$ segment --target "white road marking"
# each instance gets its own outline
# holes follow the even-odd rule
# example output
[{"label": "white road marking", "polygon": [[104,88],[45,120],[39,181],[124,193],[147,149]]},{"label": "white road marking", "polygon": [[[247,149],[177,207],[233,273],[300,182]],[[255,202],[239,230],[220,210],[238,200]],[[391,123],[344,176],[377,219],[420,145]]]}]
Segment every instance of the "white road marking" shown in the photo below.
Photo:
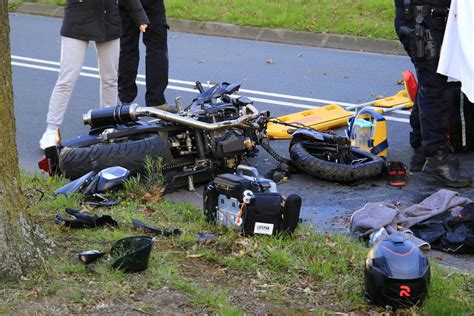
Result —
[{"label": "white road marking", "polygon": [[[356,104],[319,99],[280,94],[247,89],[240,89],[239,91],[245,94],[261,95],[279,98],[302,101],[312,102],[322,104],[337,104],[346,107],[358,106]],[[315,106],[263,98],[249,97],[252,101],[273,105],[277,105],[296,108],[309,109],[317,107]],[[38,65],[27,63],[12,61],[11,64],[16,66],[54,72],[59,72],[59,68]],[[12,55],[12,59],[41,64],[59,66],[60,62],[51,61],[20,56]],[[197,93],[199,92],[195,89],[172,85],[168,85],[168,89],[186,92]],[[190,85],[195,86],[194,82],[171,79],[169,79],[169,82],[186,85]],[[386,116],[386,120],[409,123],[408,119]],[[91,73],[82,71],[80,75],[84,77],[95,78],[99,78],[99,75],[95,73]],[[98,68],[84,66],[82,69],[88,71],[98,72]],[[409,111],[402,111],[398,110],[393,112],[400,114],[409,115]],[[145,85],[145,81],[137,80],[137,84],[141,85]],[[136,76],[141,79],[145,79],[145,75],[140,75]]]},{"label": "white road marking", "polygon": [[[247,89],[238,90],[246,94],[250,94],[267,96],[302,101],[318,103],[327,104],[332,104],[336,103],[342,106],[353,106],[358,104],[341,102],[330,100],[312,98],[281,94],[260,91]],[[11,55],[12,59],[32,62],[59,66],[61,64],[59,62],[51,61],[40,59]],[[189,85],[194,86],[195,82],[172,79],[169,79],[169,82],[177,84]],[[98,72],[98,68],[83,66],[82,69],[91,71]],[[145,79],[145,76],[140,74],[136,77],[140,78]]]}]

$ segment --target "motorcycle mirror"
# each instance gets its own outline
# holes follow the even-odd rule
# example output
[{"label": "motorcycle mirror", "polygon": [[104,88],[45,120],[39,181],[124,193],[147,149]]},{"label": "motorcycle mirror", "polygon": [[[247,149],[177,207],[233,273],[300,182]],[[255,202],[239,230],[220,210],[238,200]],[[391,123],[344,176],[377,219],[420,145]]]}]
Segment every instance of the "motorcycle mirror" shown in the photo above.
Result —
[{"label": "motorcycle mirror", "polygon": [[75,180],[58,189],[54,192],[54,196],[56,196],[62,194],[66,196],[71,193],[73,193],[77,192],[85,186],[94,177],[95,173],[96,172],[92,171]]},{"label": "motorcycle mirror", "polygon": [[224,89],[225,93],[229,94],[233,94],[234,93],[240,89],[240,84],[228,84],[228,85],[224,87]]},{"label": "motorcycle mirror", "polygon": [[122,184],[124,180],[128,178],[130,171],[127,169],[119,166],[110,167],[102,170],[98,173],[98,180],[96,190],[97,191],[93,193],[99,192],[103,192],[109,190]]}]

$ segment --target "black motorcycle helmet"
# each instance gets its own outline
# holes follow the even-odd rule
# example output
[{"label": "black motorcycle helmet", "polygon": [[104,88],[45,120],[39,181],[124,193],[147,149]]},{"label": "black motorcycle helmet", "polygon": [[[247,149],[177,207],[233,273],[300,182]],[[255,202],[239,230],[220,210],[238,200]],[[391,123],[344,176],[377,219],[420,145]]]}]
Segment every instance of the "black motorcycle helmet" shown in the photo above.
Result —
[{"label": "black motorcycle helmet", "polygon": [[375,244],[368,254],[365,267],[365,287],[368,298],[372,304],[384,307],[391,306],[394,308],[403,307],[410,307],[416,305],[421,305],[427,294],[430,278],[430,266],[427,258],[418,247],[403,234],[392,234]]}]

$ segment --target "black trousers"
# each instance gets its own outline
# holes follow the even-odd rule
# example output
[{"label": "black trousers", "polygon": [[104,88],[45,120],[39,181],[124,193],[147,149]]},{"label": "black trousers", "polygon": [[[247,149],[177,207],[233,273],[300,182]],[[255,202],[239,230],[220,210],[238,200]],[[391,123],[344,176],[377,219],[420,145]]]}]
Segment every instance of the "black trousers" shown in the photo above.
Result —
[{"label": "black trousers", "polygon": [[[418,97],[418,90],[414,102],[414,104],[411,110],[410,119],[410,125],[412,129],[410,133],[410,144],[412,148],[417,148],[421,147],[421,129],[419,116]],[[401,27],[406,26],[411,28],[415,26],[414,25],[405,21],[403,12],[401,8],[397,8],[394,22],[395,26],[395,30],[397,34],[399,39],[410,58],[416,69],[416,60],[411,56],[410,45],[410,41],[409,37],[404,34],[401,34],[400,29]]]},{"label": "black trousers", "polygon": [[[146,48],[146,63],[145,67],[146,79],[146,89],[145,100],[146,106],[156,106],[166,103],[164,92],[168,84],[168,79],[169,67],[167,37],[168,27],[162,8],[156,4],[143,5],[143,7],[149,19],[150,23],[145,33],[143,33],[143,42]],[[122,8],[120,12],[122,23],[122,30],[123,34],[121,38],[118,83],[118,88],[119,98],[122,103],[131,103],[135,100],[138,91],[137,89],[136,80],[139,62],[139,47],[140,31],[129,13]]]},{"label": "black trousers", "polygon": [[422,146],[425,155],[432,156],[439,150],[447,145],[448,141],[448,132],[451,113],[454,108],[455,96],[459,94],[460,84],[453,82],[448,82],[447,77],[437,73],[437,69],[439,60],[439,55],[444,35],[446,24],[446,19],[429,16],[425,17],[423,24],[431,33],[434,40],[434,44],[438,53],[438,57],[429,59],[425,58],[415,58],[411,53],[413,43],[409,37],[399,33],[400,26],[412,26],[405,22],[404,17],[401,10],[396,10],[395,27],[400,39],[411,58],[416,70],[418,81],[418,90],[415,104],[410,117],[410,122],[412,129],[410,136],[410,142],[413,148]]}]

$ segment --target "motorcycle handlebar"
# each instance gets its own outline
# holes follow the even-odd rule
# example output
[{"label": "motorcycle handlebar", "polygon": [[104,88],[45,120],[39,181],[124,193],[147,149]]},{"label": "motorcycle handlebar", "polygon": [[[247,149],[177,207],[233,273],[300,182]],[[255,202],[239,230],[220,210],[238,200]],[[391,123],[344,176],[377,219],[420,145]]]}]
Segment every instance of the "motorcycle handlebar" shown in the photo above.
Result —
[{"label": "motorcycle handlebar", "polygon": [[91,110],[87,113],[83,115],[83,120],[85,125],[89,125],[94,127],[121,124],[138,121],[140,117],[147,116],[155,117],[163,120],[177,123],[205,130],[214,130],[232,127],[239,127],[247,129],[258,129],[258,125],[249,123],[249,121],[256,119],[260,116],[259,111],[252,105],[247,105],[243,108],[245,114],[234,120],[229,120],[213,123],[208,123],[200,121],[154,108],[135,105],[118,106],[113,108],[107,108],[95,110]]}]

